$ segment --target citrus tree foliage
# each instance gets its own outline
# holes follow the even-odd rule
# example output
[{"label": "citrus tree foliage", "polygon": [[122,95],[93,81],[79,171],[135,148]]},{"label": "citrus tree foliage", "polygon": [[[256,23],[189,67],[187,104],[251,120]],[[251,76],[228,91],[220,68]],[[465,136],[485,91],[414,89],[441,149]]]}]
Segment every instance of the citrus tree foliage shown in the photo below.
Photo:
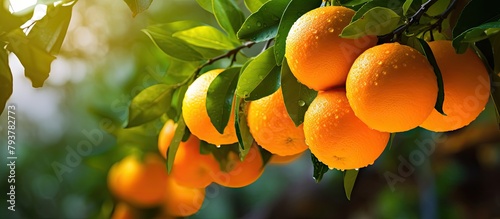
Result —
[{"label": "citrus tree foliage", "polygon": [[[449,38],[458,53],[464,53],[466,48],[473,48],[480,56],[489,70],[494,85],[499,84],[500,60],[500,1],[474,0],[459,9],[459,0],[301,0],[196,0],[199,6],[213,15],[214,26],[195,20],[181,20],[168,23],[153,24],[142,30],[160,50],[169,56],[169,66],[161,82],[145,89],[132,99],[130,106],[127,128],[145,126],[161,117],[167,117],[179,124],[167,153],[167,169],[171,170],[176,151],[180,142],[190,134],[182,119],[181,103],[187,88],[200,74],[222,65],[226,69],[211,83],[207,97],[207,112],[214,126],[221,133],[229,121],[231,106],[235,105],[235,125],[239,143],[233,150],[239,150],[242,160],[254,141],[246,123],[246,103],[272,94],[281,86],[287,111],[296,126],[302,124],[305,112],[317,93],[298,82],[291,73],[284,56],[286,38],[293,23],[303,14],[313,9],[329,5],[341,5],[357,11],[350,23],[339,35],[345,38],[356,38],[366,35],[377,35],[380,44],[390,42],[399,42],[413,47],[425,55],[433,66],[438,79],[439,91],[435,107],[441,114],[445,97],[440,71],[426,41]],[[29,19],[29,15],[18,16],[0,8],[0,19],[12,21],[0,25],[0,37],[2,46],[0,66],[0,104],[2,108],[12,92],[12,76],[8,65],[7,54],[13,51],[25,67],[25,75],[32,80],[34,88],[42,86],[50,71],[50,64],[60,48],[71,14],[71,8],[75,2],[64,1],[58,5],[49,4],[47,15],[42,20],[34,22],[28,34],[19,27]],[[124,0],[134,16],[146,10],[153,0]],[[344,186],[348,199],[359,170],[345,170],[344,175]],[[312,155],[315,179],[319,182],[328,168]],[[490,91],[498,110],[500,103],[500,91],[494,86]],[[261,53],[251,54],[246,48],[258,49]],[[269,158],[269,152],[261,150],[263,156]],[[201,148],[207,148],[206,142]]]}]

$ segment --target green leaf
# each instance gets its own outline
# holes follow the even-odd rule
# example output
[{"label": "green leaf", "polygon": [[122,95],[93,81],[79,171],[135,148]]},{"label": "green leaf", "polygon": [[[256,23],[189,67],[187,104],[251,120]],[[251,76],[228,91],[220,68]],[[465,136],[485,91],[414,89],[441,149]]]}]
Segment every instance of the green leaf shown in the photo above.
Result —
[{"label": "green leaf", "polygon": [[177,127],[173,138],[168,148],[167,153],[167,163],[167,170],[168,174],[170,174],[172,170],[177,150],[182,139],[183,138],[186,127],[184,120],[182,116],[181,115],[179,119],[177,122]]},{"label": "green leaf", "polygon": [[288,35],[289,31],[296,20],[304,14],[311,10],[312,10],[318,7],[322,4],[322,0],[291,0],[285,10],[283,14],[279,25],[277,34],[275,40],[275,47],[274,52],[276,63],[277,65],[281,65],[285,54],[286,43],[286,39]]},{"label": "green leaf", "polygon": [[40,20],[36,22],[27,37],[34,44],[43,49],[52,55],[57,55],[59,52],[67,31],[70,21],[72,14],[72,10],[73,4],[68,6],[64,6],[61,4],[57,6],[49,5],[47,8],[47,15]]},{"label": "green leaf", "polygon": [[257,11],[249,16],[245,21],[240,29],[237,34],[238,38],[245,39],[257,42],[268,40],[275,37],[277,32],[280,21],[281,16],[283,13],[289,2],[289,0],[271,0],[266,3]]},{"label": "green leaf", "polygon": [[244,159],[247,154],[252,146],[254,139],[250,132],[249,128],[247,124],[246,110],[247,104],[242,98],[236,98],[235,101],[235,127],[236,133],[240,147],[239,148],[240,159]]},{"label": "green leaf", "polygon": [[232,37],[236,39],[236,32],[239,30],[245,19],[244,15],[233,0],[212,0],[212,9],[214,13],[216,19],[219,25]]},{"label": "green leaf", "polygon": [[344,187],[347,199],[350,200],[351,194],[359,171],[357,170],[347,170],[343,172],[344,174]]},{"label": "green leaf", "polygon": [[235,45],[226,35],[215,28],[210,26],[199,26],[186,30],[177,32],[173,34],[173,36],[193,45],[201,47],[214,49],[219,50],[227,50],[234,49]]},{"label": "green leaf", "polygon": [[273,155],[272,153],[263,148],[259,146],[259,151],[263,161],[263,166],[265,166],[270,160]]},{"label": "green leaf", "polygon": [[184,98],[186,92],[189,86],[190,82],[192,82],[192,78],[191,81],[190,81],[182,86],[174,90],[172,97],[171,106],[168,110],[167,113],[168,117],[172,119],[176,122],[182,117],[182,102]]},{"label": "green leaf", "polygon": [[270,0],[244,0],[244,2],[246,6],[249,10],[252,13],[256,12],[262,5],[269,1]]},{"label": "green leaf", "polygon": [[199,5],[205,10],[211,13],[213,13],[212,6],[212,0],[196,0]]},{"label": "green leaf", "polygon": [[403,15],[407,16],[410,8],[412,5],[414,1],[415,0],[406,0],[403,5],[402,7]]},{"label": "green leaf", "polygon": [[310,89],[306,86],[300,83],[295,77],[292,73],[288,66],[286,58],[285,58],[282,65],[281,72],[281,84],[285,106],[290,117],[296,126],[298,126],[303,123],[304,119],[304,115],[308,108],[311,103],[317,95],[317,91]]},{"label": "green leaf", "polygon": [[393,31],[399,25],[401,18],[397,13],[390,9],[381,7],[374,7],[365,13],[362,17],[362,19],[359,19],[351,23],[346,27],[343,30],[340,36],[346,38],[355,39],[367,35],[382,35],[387,34]]},{"label": "green leaf", "polygon": [[210,85],[207,93],[206,104],[207,112],[211,122],[219,133],[223,134],[225,128],[228,124],[229,119],[231,114],[231,110],[233,105],[234,94],[237,82],[240,69],[238,66],[234,68],[230,68],[220,73],[213,81]]},{"label": "green leaf", "polygon": [[497,22],[491,22],[480,25],[476,27],[471,28],[463,32],[459,35],[453,39],[453,44],[454,48],[458,48],[457,53],[461,53],[465,52],[469,44],[477,42],[485,39],[489,37],[488,36],[487,31],[491,30],[500,29],[500,21],[495,21]]},{"label": "green leaf", "polygon": [[[365,4],[360,8],[357,10],[352,19],[351,22],[353,22],[359,19],[364,16],[367,12],[374,8],[379,7],[390,9],[394,12],[399,15],[403,14],[403,8],[405,0],[397,0],[393,1],[381,0],[374,0]],[[413,1],[417,3],[418,0]]]},{"label": "green leaf", "polygon": [[153,0],[124,0],[129,7],[132,12],[134,17],[138,14],[148,9],[151,4]]},{"label": "green leaf", "polygon": [[149,87],[140,92],[138,95],[133,98],[129,107],[129,116],[127,128],[132,127],[140,125],[153,120],[159,117],[166,112],[166,111],[170,106],[172,98],[172,87],[164,84],[158,84]]},{"label": "green leaf", "polygon": [[[279,86],[279,76],[280,70],[275,61],[274,57],[273,48],[275,47],[270,47],[265,51],[252,60],[243,71],[240,76],[236,90],[236,96],[247,99],[248,98],[254,100],[267,95],[271,94],[276,91]],[[259,87],[260,83],[264,83],[264,85]],[[252,93],[255,91],[254,95]]]},{"label": "green leaf", "polygon": [[412,38],[409,38],[407,44],[412,47],[416,49],[425,56],[426,56],[429,62],[432,66],[437,79],[438,89],[438,94],[436,102],[435,107],[436,110],[443,115],[446,115],[444,111],[443,110],[443,105],[445,96],[444,91],[444,86],[441,72],[431,49],[428,45],[426,41],[422,39],[414,37],[410,37]]},{"label": "green leaf", "polygon": [[159,48],[166,54],[174,58],[186,61],[199,61],[205,59],[201,54],[191,47],[184,41],[179,39],[172,36],[175,32],[189,29],[200,25],[199,23],[190,21],[181,21],[170,23],[150,26],[142,30],[155,44]]},{"label": "green leaf", "polygon": [[0,1],[0,36],[18,28],[32,17],[32,12],[25,15],[22,15],[12,14],[7,10],[5,9],[4,5],[4,1]]},{"label": "green leaf", "polygon": [[314,170],[313,175],[314,180],[315,178],[316,183],[319,183],[322,179],[324,174],[329,170],[328,166],[324,164],[320,161],[317,159],[315,155],[311,153],[311,158],[313,165]]},{"label": "green leaf", "polygon": [[496,113],[497,123],[500,128],[500,90],[498,86],[500,83],[500,33],[490,36],[489,40],[491,45],[493,56],[494,70],[488,64],[486,56],[479,49],[475,50],[483,62],[485,66],[489,72],[491,79],[492,88],[491,89],[491,96],[493,100],[495,108]]},{"label": "green leaf", "polygon": [[169,64],[166,73],[162,79],[162,82],[168,85],[177,86],[184,84],[191,78],[192,78],[194,73],[198,66],[198,62],[188,62],[180,60],[175,59],[171,59],[167,61],[169,62]]},{"label": "green leaf", "polygon": [[450,5],[450,0],[440,0],[438,1],[437,1],[433,4],[431,6],[426,12],[427,15],[432,16],[437,16],[444,12],[448,7],[449,3]]},{"label": "green leaf", "polygon": [[20,29],[11,32],[7,37],[9,43],[7,49],[15,53],[18,58],[25,69],[25,76],[29,78],[32,82],[32,87],[42,87],[44,82],[48,78],[50,71],[51,64],[55,57],[37,45],[30,42],[29,40]]},{"label": "green leaf", "polygon": [[343,0],[342,2],[341,0],[341,5],[344,6],[348,7],[352,7],[367,3],[368,2],[373,1],[371,0]]},{"label": "green leaf", "polygon": [[453,35],[452,33],[454,39],[463,33],[463,32],[487,22],[496,21],[500,18],[500,11],[497,9],[500,8],[500,1],[491,1],[475,0],[469,2],[462,11],[453,30]]},{"label": "green leaf", "polygon": [[[1,115],[4,109],[7,102],[13,91],[13,87],[12,74],[11,70],[8,64],[8,54],[6,50],[4,49],[0,49],[0,115]],[[3,46],[0,47],[1,48],[3,48]]]}]

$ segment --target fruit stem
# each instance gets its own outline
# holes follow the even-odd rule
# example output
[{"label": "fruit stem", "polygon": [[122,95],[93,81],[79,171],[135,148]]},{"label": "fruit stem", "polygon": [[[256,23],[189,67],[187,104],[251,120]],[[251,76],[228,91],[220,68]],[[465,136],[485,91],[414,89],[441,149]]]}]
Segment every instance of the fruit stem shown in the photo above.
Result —
[{"label": "fruit stem", "polygon": [[395,36],[399,37],[406,29],[415,23],[418,23],[423,14],[435,3],[438,1],[436,0],[428,0],[428,1],[424,3],[420,6],[419,10],[417,10],[415,14],[414,14],[406,20],[404,24],[400,26],[390,33],[385,35],[380,36],[378,42],[379,44],[387,42],[391,42],[394,41]]}]

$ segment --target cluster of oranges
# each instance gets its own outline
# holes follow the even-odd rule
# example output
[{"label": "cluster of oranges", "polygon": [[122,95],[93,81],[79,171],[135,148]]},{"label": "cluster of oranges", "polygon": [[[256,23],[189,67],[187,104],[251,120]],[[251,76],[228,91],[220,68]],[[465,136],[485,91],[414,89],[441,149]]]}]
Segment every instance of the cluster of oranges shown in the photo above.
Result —
[{"label": "cluster of oranges", "polygon": [[482,112],[489,98],[490,88],[490,81],[487,70],[478,56],[470,49],[463,54],[456,54],[450,41],[434,41],[429,44],[441,72],[445,97],[443,105],[444,115],[434,109],[437,100],[438,90],[437,78],[433,68],[424,55],[411,47],[397,43],[386,43],[378,45],[376,36],[366,36],[356,39],[339,38],[339,34],[350,21],[355,12],[345,7],[332,6],[315,9],[305,14],[295,22],[290,31],[286,43],[286,56],[291,71],[300,82],[312,89],[318,91],[318,96],[313,100],[305,114],[303,126],[305,141],[311,152],[321,161],[330,167],[342,170],[361,168],[371,164],[380,156],[388,142],[391,133],[402,132],[418,127],[439,132],[456,130],[469,124]]},{"label": "cluster of oranges", "polygon": [[[388,43],[377,45],[377,36],[366,36],[356,39],[339,38],[340,32],[348,25],[355,12],[348,8],[337,6],[328,6],[315,9],[305,14],[294,23],[287,37],[285,54],[290,69],[299,82],[319,92],[305,113],[303,124],[296,126],[287,113],[281,88],[269,96],[248,103],[245,110],[248,127],[255,141],[243,162],[236,153],[230,152],[224,165],[216,160],[213,154],[200,153],[201,140],[220,147],[238,142],[234,125],[234,105],[228,124],[220,134],[212,124],[206,108],[206,99],[209,86],[224,69],[211,70],[198,77],[187,89],[182,105],[182,117],[191,134],[187,141],[181,142],[175,156],[171,173],[167,174],[164,162],[159,155],[146,155],[141,163],[136,157],[128,157],[113,166],[109,173],[108,183],[114,195],[128,203],[141,207],[162,206],[166,215],[175,216],[188,216],[195,213],[200,209],[204,199],[205,188],[212,183],[234,188],[242,187],[251,184],[261,176],[264,166],[259,146],[274,154],[270,163],[287,163],[298,157],[307,149],[328,167],[342,170],[363,168],[371,164],[380,156],[388,142],[391,133],[408,131],[419,126],[432,131],[452,131],[468,125],[482,112],[489,98],[490,80],[487,71],[479,57],[470,49],[464,54],[457,54],[449,41],[435,41],[429,43],[442,74],[445,97],[443,108],[445,116],[434,109],[438,93],[438,82],[432,66],[424,56],[411,47],[397,43]],[[176,124],[168,120],[159,134],[159,151],[164,157],[174,135]]]}]

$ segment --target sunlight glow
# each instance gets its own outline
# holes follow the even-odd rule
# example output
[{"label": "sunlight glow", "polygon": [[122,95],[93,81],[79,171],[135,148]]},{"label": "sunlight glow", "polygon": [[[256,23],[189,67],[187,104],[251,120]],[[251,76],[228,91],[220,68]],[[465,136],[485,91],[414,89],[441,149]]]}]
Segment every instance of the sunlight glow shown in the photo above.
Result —
[{"label": "sunlight glow", "polygon": [[10,0],[9,3],[9,8],[12,13],[15,13],[21,11],[34,5],[37,3],[37,0]]}]

